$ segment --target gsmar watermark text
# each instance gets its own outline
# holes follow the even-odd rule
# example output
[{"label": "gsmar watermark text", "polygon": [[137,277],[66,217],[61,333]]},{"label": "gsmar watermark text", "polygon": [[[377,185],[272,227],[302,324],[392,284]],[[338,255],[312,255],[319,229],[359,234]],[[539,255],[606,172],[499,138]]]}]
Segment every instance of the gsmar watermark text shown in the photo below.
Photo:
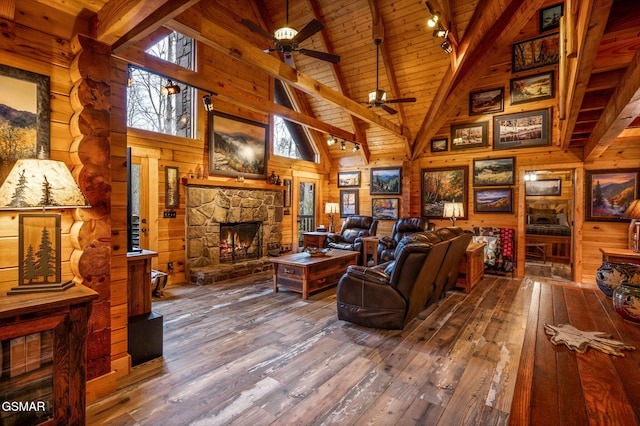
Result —
[{"label": "gsmar watermark text", "polygon": [[46,409],[46,401],[3,401],[0,405],[1,410],[5,412],[22,412],[45,411]]}]

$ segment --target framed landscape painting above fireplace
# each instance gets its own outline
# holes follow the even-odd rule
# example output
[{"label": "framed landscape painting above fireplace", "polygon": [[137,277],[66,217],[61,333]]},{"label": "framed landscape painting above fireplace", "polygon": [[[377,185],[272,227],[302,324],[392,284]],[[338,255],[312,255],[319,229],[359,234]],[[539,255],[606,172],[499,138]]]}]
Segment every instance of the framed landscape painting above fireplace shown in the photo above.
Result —
[{"label": "framed landscape painting above fireplace", "polygon": [[266,180],[267,161],[268,125],[220,112],[209,113],[209,174]]}]

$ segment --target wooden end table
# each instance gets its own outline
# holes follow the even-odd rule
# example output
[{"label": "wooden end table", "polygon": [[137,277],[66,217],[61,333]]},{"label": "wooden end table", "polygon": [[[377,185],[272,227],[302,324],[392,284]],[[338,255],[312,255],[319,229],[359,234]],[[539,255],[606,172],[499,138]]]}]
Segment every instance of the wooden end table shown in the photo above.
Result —
[{"label": "wooden end table", "polygon": [[270,258],[274,268],[274,292],[278,292],[280,286],[302,294],[302,298],[306,300],[311,292],[327,288],[336,284],[344,273],[349,265],[356,265],[359,253],[355,251],[333,249],[323,256],[312,257],[306,252],[296,253]]},{"label": "wooden end table", "polygon": [[459,274],[456,283],[456,287],[464,288],[466,294],[470,293],[475,286],[484,276],[484,250],[485,242],[478,243],[470,242],[463,256],[459,265]]},{"label": "wooden end table", "polygon": [[379,241],[379,237],[375,236],[370,236],[368,237],[362,237],[361,240],[363,243],[363,265],[368,267],[368,256],[372,255],[373,262],[373,266],[377,265],[378,260],[377,257],[377,248]]},{"label": "wooden end table", "polygon": [[634,252],[633,250],[620,248],[600,248],[602,255],[602,260],[604,261],[620,263],[625,263],[640,264],[640,253]]}]

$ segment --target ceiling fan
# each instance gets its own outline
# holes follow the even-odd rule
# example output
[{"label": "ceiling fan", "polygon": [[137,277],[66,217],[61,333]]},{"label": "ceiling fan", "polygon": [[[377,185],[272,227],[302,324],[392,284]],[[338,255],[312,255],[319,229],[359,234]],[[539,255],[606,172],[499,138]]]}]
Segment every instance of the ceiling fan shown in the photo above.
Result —
[{"label": "ceiling fan", "polygon": [[261,27],[250,20],[243,19],[239,22],[253,31],[273,41],[275,48],[265,50],[265,52],[279,52],[283,53],[285,63],[295,68],[292,52],[296,52],[332,63],[338,63],[340,60],[340,56],[318,51],[301,48],[299,48],[299,44],[324,28],[324,25],[319,21],[314,19],[305,25],[299,32],[288,26],[289,11],[288,0],[286,2],[286,15],[285,26],[275,30],[273,36]]},{"label": "ceiling fan", "polygon": [[386,105],[389,103],[400,103],[417,102],[415,97],[392,99],[386,99],[386,92],[378,88],[379,72],[379,46],[383,40],[376,38],[374,42],[376,46],[376,90],[369,93],[367,102],[360,102],[365,104],[369,104],[369,108],[376,107],[380,107],[390,114],[397,114],[398,111]]}]

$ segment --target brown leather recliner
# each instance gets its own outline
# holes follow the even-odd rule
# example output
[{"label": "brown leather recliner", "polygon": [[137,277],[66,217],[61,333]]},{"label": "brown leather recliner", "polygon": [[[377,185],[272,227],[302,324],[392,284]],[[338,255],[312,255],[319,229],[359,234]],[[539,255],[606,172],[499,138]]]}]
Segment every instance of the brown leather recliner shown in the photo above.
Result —
[{"label": "brown leather recliner", "polygon": [[444,259],[434,283],[434,290],[430,298],[427,302],[428,306],[431,302],[436,302],[441,298],[445,296],[446,292],[454,288],[459,272],[459,264],[473,236],[473,232],[457,227],[448,227],[439,229],[433,232],[439,235],[442,239],[450,241],[450,245]]},{"label": "brown leather recliner", "polygon": [[429,229],[430,223],[428,219],[423,217],[404,217],[395,222],[391,232],[391,236],[386,236],[380,239],[377,248],[377,254],[378,264],[393,260],[393,255],[398,244],[405,236],[413,233],[425,231]]},{"label": "brown leather recliner", "polygon": [[442,240],[436,233],[425,233],[405,236],[397,246],[394,260],[374,267],[350,266],[340,280],[337,289],[337,306],[338,318],[364,326],[387,329],[401,329],[419,313],[423,310],[426,302],[430,299],[434,286],[434,282],[450,243]]},{"label": "brown leather recliner", "polygon": [[350,216],[344,222],[339,233],[329,233],[326,238],[327,247],[337,249],[357,251],[360,255],[358,261],[362,265],[363,249],[363,244],[361,240],[362,237],[372,236],[376,236],[378,222],[370,216]]}]

